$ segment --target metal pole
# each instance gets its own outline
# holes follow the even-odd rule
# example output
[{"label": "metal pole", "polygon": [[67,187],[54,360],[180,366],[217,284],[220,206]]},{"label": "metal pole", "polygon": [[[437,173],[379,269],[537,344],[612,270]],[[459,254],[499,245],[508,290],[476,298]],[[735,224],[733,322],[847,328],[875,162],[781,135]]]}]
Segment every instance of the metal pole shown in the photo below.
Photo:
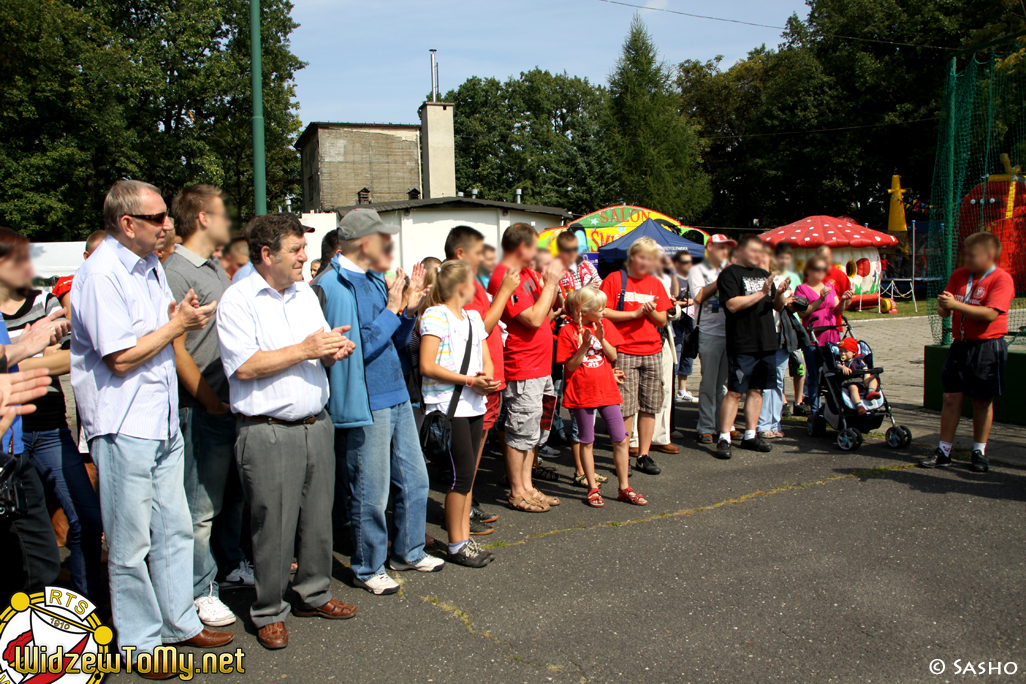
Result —
[{"label": "metal pole", "polygon": [[262,94],[261,25],[260,0],[250,0],[251,69],[253,110],[252,117],[253,159],[254,215],[265,215],[267,211],[264,124]]},{"label": "metal pole", "polygon": [[[950,67],[947,109],[947,137],[948,157],[946,170],[948,193],[943,199],[945,203],[944,210],[945,221],[941,228],[943,239],[943,260],[945,271],[942,277],[945,283],[954,269],[955,254],[954,249],[954,232],[956,228],[954,217],[956,196],[955,179],[955,136],[956,126],[955,115],[956,109],[957,65],[956,58],[952,57],[950,61]],[[951,318],[942,318],[942,344],[947,345],[952,343]],[[945,227],[953,233],[949,235],[944,233]]]}]

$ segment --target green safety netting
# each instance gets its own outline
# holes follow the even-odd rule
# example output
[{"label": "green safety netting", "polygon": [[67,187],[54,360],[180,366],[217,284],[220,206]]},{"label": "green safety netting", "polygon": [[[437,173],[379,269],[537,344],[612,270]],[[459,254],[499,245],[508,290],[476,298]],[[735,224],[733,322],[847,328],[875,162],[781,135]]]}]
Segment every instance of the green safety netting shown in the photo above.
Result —
[{"label": "green safety netting", "polygon": [[[926,246],[928,307],[933,315],[936,310],[936,297],[943,289],[952,271],[960,265],[962,241],[969,235],[981,231],[994,232],[1002,242],[1000,265],[1012,274],[1016,288],[1016,298],[1009,316],[1009,333],[1014,336],[1026,323],[1026,220],[1026,104],[1026,52],[1026,48],[1008,54],[972,57],[961,72],[957,72],[953,60],[944,95],[932,190],[931,223]],[[931,315],[931,324],[936,343],[950,342],[950,322]],[[1026,330],[1013,341],[1026,344]]]}]

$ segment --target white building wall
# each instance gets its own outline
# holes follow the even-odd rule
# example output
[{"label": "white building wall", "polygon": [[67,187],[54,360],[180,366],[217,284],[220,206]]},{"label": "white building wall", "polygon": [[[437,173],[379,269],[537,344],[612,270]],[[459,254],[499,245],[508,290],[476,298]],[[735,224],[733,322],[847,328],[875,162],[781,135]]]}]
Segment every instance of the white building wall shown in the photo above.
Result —
[{"label": "white building wall", "polygon": [[[430,255],[444,260],[444,244],[449,231],[457,225],[467,225],[480,231],[485,237],[485,243],[498,249],[503,231],[512,223],[523,222],[533,226],[538,232],[563,224],[559,216],[514,210],[505,211],[499,208],[483,207],[445,208],[426,207],[417,209],[383,212],[379,215],[386,224],[400,226],[400,233],[393,238],[397,242],[394,265],[408,271],[417,263]],[[304,224],[315,228],[315,232],[307,235],[309,261],[319,257],[321,241],[326,233],[336,228],[336,216],[333,212],[323,213],[303,213],[302,218]]]}]

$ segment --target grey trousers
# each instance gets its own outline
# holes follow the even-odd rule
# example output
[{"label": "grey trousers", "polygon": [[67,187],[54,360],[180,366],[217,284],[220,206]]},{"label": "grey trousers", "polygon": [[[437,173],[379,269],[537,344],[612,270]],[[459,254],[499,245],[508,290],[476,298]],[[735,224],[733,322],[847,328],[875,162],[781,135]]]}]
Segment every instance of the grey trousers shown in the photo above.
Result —
[{"label": "grey trousers", "polygon": [[319,607],[331,600],[330,584],[332,564],[332,513],[335,477],[334,429],[326,412],[322,411],[312,425],[287,426],[238,420],[235,453],[246,499],[251,508],[251,528],[255,577],[256,598],[250,609],[251,617],[257,628],[285,620],[290,611],[290,605],[283,599],[288,586],[292,559],[294,554],[299,564],[292,587],[306,608]]},{"label": "grey trousers", "polygon": [[699,340],[699,356],[701,375],[698,410],[699,414],[697,428],[699,434],[711,434],[716,438],[720,432],[719,423],[720,405],[727,392],[726,386],[728,366],[725,336],[709,335],[702,331]]}]

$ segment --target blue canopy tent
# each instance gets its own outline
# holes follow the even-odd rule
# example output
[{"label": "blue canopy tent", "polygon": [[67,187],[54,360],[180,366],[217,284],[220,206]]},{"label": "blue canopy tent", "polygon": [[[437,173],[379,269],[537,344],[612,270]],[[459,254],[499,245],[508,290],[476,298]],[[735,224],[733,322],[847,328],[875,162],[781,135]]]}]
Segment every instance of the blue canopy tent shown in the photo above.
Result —
[{"label": "blue canopy tent", "polygon": [[649,237],[655,240],[663,249],[665,253],[671,256],[680,250],[687,250],[695,260],[704,258],[705,246],[683,238],[652,220],[648,219],[633,230],[619,238],[603,246],[599,247],[598,252],[600,260],[606,261],[626,259],[628,249],[632,243],[642,237]]}]

